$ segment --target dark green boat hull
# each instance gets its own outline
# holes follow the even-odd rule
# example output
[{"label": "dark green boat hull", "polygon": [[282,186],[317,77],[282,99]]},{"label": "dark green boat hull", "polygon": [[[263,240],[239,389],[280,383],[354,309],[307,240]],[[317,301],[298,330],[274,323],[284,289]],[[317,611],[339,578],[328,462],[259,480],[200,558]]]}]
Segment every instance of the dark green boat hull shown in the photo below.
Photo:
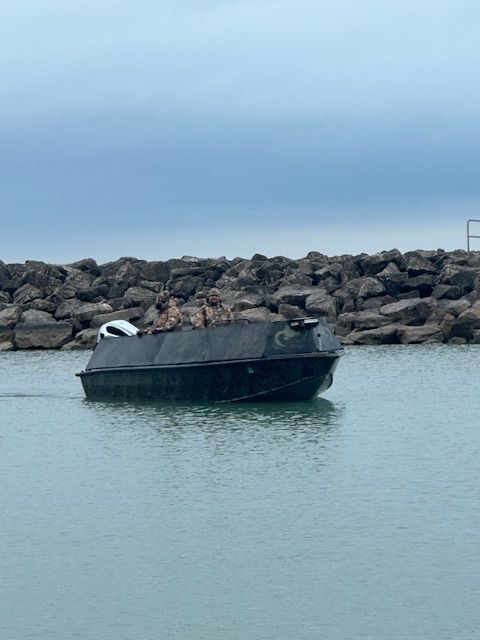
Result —
[{"label": "dark green boat hull", "polygon": [[87,397],[94,398],[137,399],[204,402],[266,401],[288,401],[309,400],[331,386],[338,356],[326,356],[321,353],[296,357],[282,357],[265,360],[242,361],[225,363],[208,363],[199,365],[165,366],[142,368],[108,369],[81,373],[80,377]]},{"label": "dark green boat hull", "polygon": [[213,329],[178,332],[168,334],[111,338],[100,340],[85,370],[78,374],[88,398],[131,399],[142,399],[166,401],[221,402],[275,400],[309,400],[332,385],[332,376],[342,351],[341,346],[326,325],[320,322],[311,327],[294,328],[287,322],[241,326],[231,324]]}]

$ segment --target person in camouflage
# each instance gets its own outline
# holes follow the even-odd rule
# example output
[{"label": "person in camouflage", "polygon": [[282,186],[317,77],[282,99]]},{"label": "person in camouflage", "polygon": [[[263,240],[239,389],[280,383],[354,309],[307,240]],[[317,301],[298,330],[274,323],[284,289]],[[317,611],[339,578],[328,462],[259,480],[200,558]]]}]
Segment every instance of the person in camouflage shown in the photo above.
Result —
[{"label": "person in camouflage", "polygon": [[157,298],[156,303],[156,307],[159,311],[159,315],[153,326],[144,331],[144,333],[151,334],[158,332],[165,332],[172,331],[182,328],[182,316],[180,311],[177,306],[177,302],[175,298],[171,297],[169,291],[163,291]]},{"label": "person in camouflage", "polygon": [[210,290],[205,302],[196,313],[194,323],[195,328],[206,328],[216,323],[229,321],[233,320],[233,315],[231,309],[227,306],[222,304],[219,290],[215,288]]}]

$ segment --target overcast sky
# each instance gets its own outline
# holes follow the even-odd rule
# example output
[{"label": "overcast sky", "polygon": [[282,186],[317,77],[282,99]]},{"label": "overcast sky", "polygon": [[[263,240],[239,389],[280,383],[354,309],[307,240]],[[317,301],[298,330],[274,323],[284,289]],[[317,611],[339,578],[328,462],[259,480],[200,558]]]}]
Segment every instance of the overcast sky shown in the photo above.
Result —
[{"label": "overcast sky", "polygon": [[[0,214],[1,218],[0,259],[11,262],[33,258],[65,262],[90,255],[103,262],[126,254],[154,260],[183,255],[249,257],[256,252],[300,257],[312,249],[329,254],[370,252],[393,248],[465,248],[465,220],[480,217],[480,4],[473,0],[218,0],[117,0],[3,0],[0,15]],[[480,249],[480,239],[471,244]]]}]

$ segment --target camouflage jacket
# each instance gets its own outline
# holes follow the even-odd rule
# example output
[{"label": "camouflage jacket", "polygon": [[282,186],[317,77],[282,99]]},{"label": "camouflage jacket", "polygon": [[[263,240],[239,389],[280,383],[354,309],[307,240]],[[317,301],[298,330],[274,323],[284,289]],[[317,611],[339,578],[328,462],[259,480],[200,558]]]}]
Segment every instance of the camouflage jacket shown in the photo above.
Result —
[{"label": "camouflage jacket", "polygon": [[180,311],[177,306],[176,300],[172,299],[168,303],[167,308],[161,312],[153,326],[153,329],[159,331],[172,331],[181,328],[182,324],[182,316]]},{"label": "camouflage jacket", "polygon": [[213,306],[206,303],[199,309],[195,315],[195,319],[194,324],[195,328],[206,328],[217,322],[223,322],[232,320],[233,316],[230,308],[222,305],[221,303],[217,306]]}]

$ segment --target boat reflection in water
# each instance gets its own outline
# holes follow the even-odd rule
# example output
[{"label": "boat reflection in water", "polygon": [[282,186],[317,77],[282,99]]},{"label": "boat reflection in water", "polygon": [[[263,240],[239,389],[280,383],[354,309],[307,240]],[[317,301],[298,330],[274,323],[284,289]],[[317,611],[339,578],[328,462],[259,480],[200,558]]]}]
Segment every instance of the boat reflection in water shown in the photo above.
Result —
[{"label": "boat reflection in water", "polygon": [[285,322],[246,324],[242,322],[221,323],[213,328],[138,336],[136,328],[124,322],[107,323],[100,328],[98,342],[85,370],[79,373],[87,398],[141,399],[198,402],[279,401],[309,400],[330,387],[338,360],[343,351],[340,344],[322,319],[312,318],[301,318]]}]

